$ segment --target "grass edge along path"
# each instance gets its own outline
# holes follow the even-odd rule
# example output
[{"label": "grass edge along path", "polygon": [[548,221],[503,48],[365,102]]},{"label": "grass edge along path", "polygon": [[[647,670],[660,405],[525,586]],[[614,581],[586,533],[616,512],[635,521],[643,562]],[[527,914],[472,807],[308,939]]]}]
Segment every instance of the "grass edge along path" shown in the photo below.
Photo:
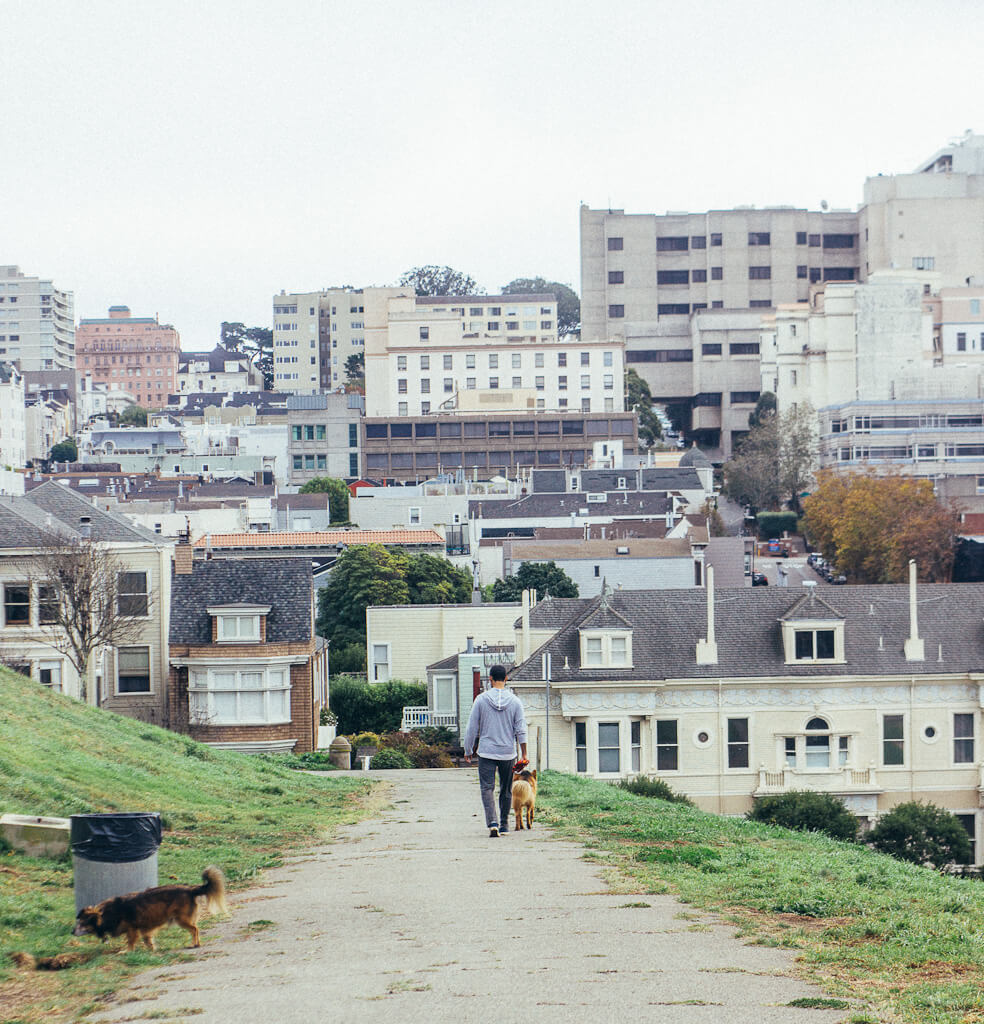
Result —
[{"label": "grass edge along path", "polygon": [[674,895],[685,903],[713,911],[750,941],[787,948],[797,952],[797,973],[832,995],[862,1006],[844,1017],[853,1024],[888,1021],[927,1024],[973,1024],[984,1021],[984,883],[946,876],[881,855],[864,846],[709,813],[682,805],[631,794],[605,782],[545,771],[538,795],[538,818],[563,837],[582,842],[617,891]]},{"label": "grass edge along path", "polygon": [[[183,736],[71,700],[0,667],[0,812],[67,817],[74,813],[160,810],[165,830],[159,853],[159,881],[197,884],[204,867],[214,862],[225,872],[233,906],[238,892],[251,886],[263,869],[283,863],[284,855],[330,839],[337,828],[378,814],[387,803],[389,786],[368,779],[316,776],[290,770],[273,761],[210,748]],[[80,1019],[109,1000],[135,971],[188,958],[186,931],[167,928],[158,935],[158,954],[143,950],[117,956],[121,941],[70,936],[75,914],[70,855],[56,859],[26,857],[0,845],[0,1019],[7,1024],[47,1024]],[[92,959],[65,971],[46,972],[17,969],[8,957],[15,950],[42,956],[64,953],[95,953]],[[206,916],[202,936],[206,945],[209,922]]]}]

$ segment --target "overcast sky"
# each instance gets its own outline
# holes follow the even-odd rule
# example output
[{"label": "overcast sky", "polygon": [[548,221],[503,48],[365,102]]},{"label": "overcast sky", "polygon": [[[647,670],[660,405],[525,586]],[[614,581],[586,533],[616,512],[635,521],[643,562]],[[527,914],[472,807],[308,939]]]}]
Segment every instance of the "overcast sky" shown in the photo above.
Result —
[{"label": "overcast sky", "polygon": [[0,0],[0,259],[75,292],[76,317],[103,316],[111,303],[175,324],[187,349],[211,347],[223,319],[269,326],[274,292],[394,283],[405,269],[425,263],[451,264],[492,292],[514,277],[541,275],[579,287],[578,204],[644,213],[729,207],[736,204],[857,207],[866,175],[905,171],[969,127],[983,132],[979,0],[810,0],[651,0],[347,1],[309,0]]}]

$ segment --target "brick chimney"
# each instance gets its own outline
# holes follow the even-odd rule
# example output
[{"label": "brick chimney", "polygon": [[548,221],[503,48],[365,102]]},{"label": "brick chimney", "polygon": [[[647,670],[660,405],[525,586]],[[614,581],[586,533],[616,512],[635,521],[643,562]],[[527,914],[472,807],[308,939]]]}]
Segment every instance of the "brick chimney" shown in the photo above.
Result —
[{"label": "brick chimney", "polygon": [[193,549],[191,543],[184,541],[176,545],[174,552],[174,571],[176,575],[190,575],[193,571]]}]

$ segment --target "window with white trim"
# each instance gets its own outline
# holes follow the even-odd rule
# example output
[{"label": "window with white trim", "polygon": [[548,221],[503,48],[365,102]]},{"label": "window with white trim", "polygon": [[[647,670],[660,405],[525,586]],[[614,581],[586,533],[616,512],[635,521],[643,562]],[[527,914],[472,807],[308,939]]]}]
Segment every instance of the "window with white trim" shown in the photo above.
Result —
[{"label": "window with white trim", "polygon": [[620,769],[620,722],[599,722],[598,727],[598,764],[600,773],[618,773]]},{"label": "window with white trim", "polygon": [[147,572],[126,571],[118,573],[117,582],[117,603],[119,615],[142,617],[149,615],[149,601],[147,585]]},{"label": "window with white trim", "polygon": [[678,755],[679,750],[678,733],[678,720],[657,720],[656,725],[657,771],[677,771],[679,766]]},{"label": "window with white trim", "polygon": [[260,642],[260,614],[223,614],[216,616],[217,622],[217,641],[224,642],[232,641],[245,642]]},{"label": "window with white trim", "polygon": [[389,680],[390,662],[389,650],[391,646],[387,643],[382,644],[373,644],[372,648],[373,654],[373,677],[375,681],[385,681]]},{"label": "window with white trim", "polygon": [[632,631],[593,631],[587,630],[581,632],[581,658],[583,667],[632,667]]},{"label": "window with white trim", "polygon": [[971,713],[955,713],[953,717],[954,763],[974,763],[975,757],[975,715]]},{"label": "window with white trim", "polygon": [[200,725],[273,724],[290,722],[290,665],[247,665],[213,665],[207,668],[190,668],[189,673],[189,709],[192,723]]},{"label": "window with white trim", "polygon": [[122,647],[117,650],[117,685],[116,690],[117,694],[132,693],[151,693],[150,670],[150,648],[146,646],[134,647]]},{"label": "window with white trim", "polygon": [[632,720],[630,723],[630,750],[631,770],[637,773],[641,771],[641,720]]},{"label": "window with white trim", "polygon": [[586,722],[574,722],[574,731],[575,769],[578,773],[587,772],[587,729]]}]

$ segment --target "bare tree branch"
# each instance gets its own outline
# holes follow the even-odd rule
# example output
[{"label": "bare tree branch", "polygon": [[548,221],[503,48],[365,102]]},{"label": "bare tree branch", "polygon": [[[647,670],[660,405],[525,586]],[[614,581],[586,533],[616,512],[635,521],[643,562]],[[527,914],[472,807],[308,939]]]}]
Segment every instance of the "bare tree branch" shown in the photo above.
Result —
[{"label": "bare tree branch", "polygon": [[145,578],[141,587],[140,573],[135,573],[103,544],[85,538],[52,536],[43,541],[27,564],[28,575],[37,595],[40,641],[68,657],[79,674],[81,700],[87,700],[89,664],[94,653],[106,647],[116,647],[139,639],[145,626],[151,600]]}]

